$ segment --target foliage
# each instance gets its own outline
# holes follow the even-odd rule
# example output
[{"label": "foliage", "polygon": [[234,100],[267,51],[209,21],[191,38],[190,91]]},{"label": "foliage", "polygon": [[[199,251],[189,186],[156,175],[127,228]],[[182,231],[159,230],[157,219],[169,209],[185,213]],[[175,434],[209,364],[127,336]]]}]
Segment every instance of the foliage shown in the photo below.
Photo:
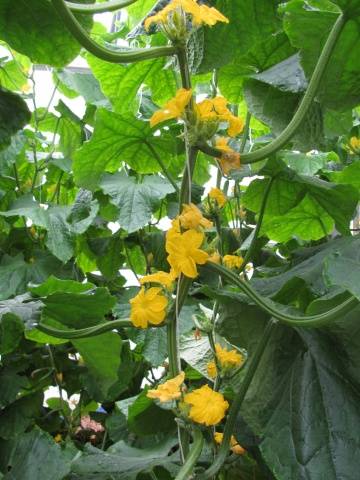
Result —
[{"label": "foliage", "polygon": [[[358,53],[360,0],[217,0],[198,3],[194,0],[124,1],[66,3],[62,0],[0,1],[0,464],[1,480],[70,480],[271,479],[284,480],[355,479],[359,455],[360,329],[359,325],[360,277],[359,197],[360,187],[360,66]],[[95,12],[115,8],[120,11],[111,33],[93,20]],[[39,64],[46,65],[51,90],[44,102]],[[69,65],[80,55],[86,69]]]}]

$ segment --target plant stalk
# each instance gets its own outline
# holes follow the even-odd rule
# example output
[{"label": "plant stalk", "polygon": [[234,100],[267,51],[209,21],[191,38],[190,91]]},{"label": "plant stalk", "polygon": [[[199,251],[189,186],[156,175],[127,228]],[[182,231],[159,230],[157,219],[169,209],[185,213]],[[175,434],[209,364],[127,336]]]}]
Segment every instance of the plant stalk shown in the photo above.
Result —
[{"label": "plant stalk", "polygon": [[103,60],[113,63],[131,63],[161,57],[169,56],[175,54],[176,50],[173,46],[154,47],[141,49],[129,49],[126,51],[114,51],[101,46],[91,39],[87,32],[77,20],[67,5],[64,0],[51,0],[52,4],[68,29],[77,40],[84,48],[95,56]]},{"label": "plant stalk", "polygon": [[65,2],[67,6],[72,12],[82,14],[92,14],[90,15],[101,13],[115,11],[123,8],[132,4],[138,0],[110,0],[104,3],[84,4],[67,1]]}]

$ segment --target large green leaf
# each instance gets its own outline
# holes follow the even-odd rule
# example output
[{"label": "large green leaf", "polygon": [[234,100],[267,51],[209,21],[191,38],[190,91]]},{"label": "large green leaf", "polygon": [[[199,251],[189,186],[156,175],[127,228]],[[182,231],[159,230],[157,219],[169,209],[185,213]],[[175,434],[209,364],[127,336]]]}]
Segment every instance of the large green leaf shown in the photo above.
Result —
[{"label": "large green leaf", "polygon": [[[278,74],[271,72],[267,78],[265,71],[263,76],[259,75],[261,80],[253,78],[247,80],[244,84],[244,96],[250,111],[255,117],[270,126],[275,136],[279,135],[291,121],[301,99],[301,94],[298,92],[288,91],[272,86]],[[323,140],[323,132],[322,113],[319,103],[313,103],[303,122],[292,139],[297,150],[306,151],[321,147]],[[284,81],[288,89],[294,89],[297,84],[296,68],[293,74],[295,78],[291,75],[279,80],[280,84],[284,85]]]},{"label": "large green leaf", "polygon": [[340,256],[339,252],[335,252],[327,258],[326,265],[324,273],[325,279],[329,284],[339,286],[350,292],[360,300],[360,259],[357,251],[355,256],[351,257]]},{"label": "large green leaf", "polygon": [[80,339],[73,341],[74,346],[79,352],[88,370],[89,378],[85,380],[85,385],[89,387],[92,398],[98,401],[103,401],[112,399],[111,389],[115,389],[115,398],[117,391],[117,387],[120,383],[118,376],[118,372],[121,362],[122,341],[120,336],[113,332],[108,332],[92,338]]},{"label": "large green leaf", "polygon": [[[27,56],[35,63],[43,63],[59,67],[65,66],[73,60],[80,52],[80,46],[65,26],[48,0],[21,0],[15,2],[11,0],[0,0],[0,38],[5,41],[15,50]],[[91,18],[81,19],[87,27],[91,27],[92,23]],[[82,3],[93,3],[84,0]]]},{"label": "large green leaf", "polygon": [[329,176],[331,180],[337,183],[344,184],[352,185],[360,191],[360,161],[355,161],[355,162],[347,166],[340,172],[331,172]]},{"label": "large green leaf", "polygon": [[[360,13],[357,5],[356,11],[347,16],[347,22],[332,54],[329,65],[323,78],[317,95],[323,105],[333,109],[342,110],[357,105],[360,100],[360,88],[359,84],[360,62],[359,57],[356,53],[359,47],[358,26],[359,17],[354,16]],[[306,8],[309,2],[296,0],[291,0],[284,8],[285,12],[284,27],[293,45],[301,51],[301,58],[303,66],[308,79],[313,71],[328,35],[339,14],[338,9],[330,2],[319,2],[311,1],[311,8]],[[341,2],[343,6],[346,2]]]},{"label": "large green leaf", "polygon": [[122,228],[130,233],[146,225],[151,219],[152,213],[156,210],[159,205],[159,201],[164,198],[169,194],[174,192],[174,187],[166,180],[158,176],[146,176],[141,183],[137,183],[135,178],[127,176],[123,171],[112,175],[106,174],[101,181],[101,187],[105,194],[110,195],[112,203],[119,208],[119,215],[118,220]]},{"label": "large green leaf", "polygon": [[[297,174],[292,170],[284,166],[284,162],[278,161],[276,162],[270,162],[261,172],[268,175],[276,175],[269,197],[265,212],[265,218],[284,215],[297,205],[303,198],[307,194],[320,205],[335,222],[336,227],[342,234],[349,234],[349,224],[354,214],[358,200],[358,194],[354,187],[347,185],[338,185],[313,177]],[[263,180],[256,180],[251,183],[243,198],[245,206],[256,212],[259,212],[262,197],[269,180],[265,179]]]},{"label": "large green leaf", "polygon": [[92,56],[88,56],[87,59],[95,76],[100,83],[102,91],[110,100],[116,112],[121,113],[128,114],[131,110],[136,112],[139,101],[137,94],[140,88],[144,85],[150,87],[153,100],[160,103],[173,97],[176,89],[175,78],[173,72],[169,69],[164,69],[166,61],[163,59],[157,59],[149,61],[135,63],[128,65],[114,65],[110,63],[102,61]]},{"label": "large green leaf", "polygon": [[217,9],[229,19],[229,24],[223,24],[219,23],[212,28],[204,27],[204,46],[202,62],[199,68],[201,72],[211,71],[213,68],[217,68],[229,62],[237,55],[247,53],[255,44],[264,40],[264,37],[269,36],[279,30],[280,23],[277,13],[278,0],[218,0],[213,4]]},{"label": "large green leaf", "polygon": [[5,90],[0,87],[0,150],[10,145],[11,141],[11,136],[13,135],[30,121],[30,112],[24,100],[19,96],[9,91]]},{"label": "large green leaf", "polygon": [[68,458],[62,450],[60,446],[56,444],[50,435],[39,429],[35,428],[30,432],[22,435],[17,441],[6,446],[7,460],[7,472],[3,478],[5,480],[13,480],[22,478],[29,480],[61,480],[69,473],[70,469]]},{"label": "large green leaf", "polygon": [[304,240],[318,240],[330,233],[333,229],[334,223],[330,215],[315,201],[307,194],[298,205],[283,215],[268,217],[264,222],[263,227],[270,239],[280,242],[285,242],[294,237]]},{"label": "large green leaf", "polygon": [[61,280],[51,276],[45,283],[37,287],[31,289],[33,295],[41,297],[44,307],[42,312],[42,316],[56,321],[63,325],[72,328],[83,328],[97,324],[103,321],[105,315],[110,312],[115,303],[115,298],[110,295],[107,289],[102,287],[97,288],[91,283],[82,283],[69,280]]},{"label": "large green leaf", "polygon": [[74,156],[74,179],[79,186],[93,190],[97,188],[101,177],[104,172],[113,172],[117,170],[123,161],[138,172],[143,174],[162,171],[156,158],[158,155],[167,167],[170,162],[176,159],[176,138],[165,134],[155,137],[148,123],[137,119],[130,115],[121,116],[104,109],[98,109],[94,134]]},{"label": "large green leaf", "polygon": [[67,88],[74,92],[75,92],[75,96],[80,95],[84,98],[87,103],[91,104],[100,105],[104,105],[107,103],[106,99],[102,93],[100,89],[99,83],[91,72],[78,72],[70,70],[65,68],[56,72],[56,76]]},{"label": "large green leaf", "polygon": [[118,442],[112,446],[105,452],[97,449],[93,449],[87,453],[84,454],[72,464],[72,471],[78,475],[80,479],[91,478],[92,474],[104,475],[115,480],[137,480],[139,472],[151,471],[157,466],[161,466],[175,475],[179,468],[176,462],[178,461],[178,455],[170,455],[170,452],[175,443],[174,439],[157,442],[156,446],[140,449],[128,445],[122,441]]},{"label": "large green leaf", "polygon": [[23,323],[20,318],[15,315],[11,313],[6,313],[1,315],[0,322],[0,354],[2,355],[7,354],[15,350],[20,342],[23,336],[24,327]]},{"label": "large green leaf", "polygon": [[258,72],[262,72],[284,60],[291,56],[294,52],[293,46],[291,46],[287,37],[282,31],[267,38],[262,42],[256,43],[248,53],[242,56],[236,56],[233,61],[219,70],[218,77],[219,86],[222,93],[230,102],[237,103],[242,99],[243,93],[243,87],[244,77],[251,75]]}]

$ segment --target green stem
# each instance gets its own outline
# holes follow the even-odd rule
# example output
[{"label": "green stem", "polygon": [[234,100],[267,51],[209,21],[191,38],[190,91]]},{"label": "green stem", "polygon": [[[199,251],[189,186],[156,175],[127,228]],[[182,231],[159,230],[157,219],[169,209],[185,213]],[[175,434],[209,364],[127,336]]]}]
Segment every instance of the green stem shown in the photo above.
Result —
[{"label": "green stem", "polygon": [[[342,13],[336,21],[324,46],[310,80],[309,84],[294,116],[288,125],[278,137],[266,146],[255,151],[241,155],[241,160],[242,164],[247,164],[257,162],[270,156],[279,150],[290,141],[303,121],[311,106],[321,82],[327,66],[347,19]],[[201,151],[217,158],[220,158],[222,153],[218,150],[211,147],[208,145],[202,144],[198,146]]]},{"label": "green stem", "polygon": [[186,297],[192,282],[190,278],[181,275],[178,281],[178,286],[176,294],[176,301],[168,316],[167,333],[167,339],[169,359],[169,370],[171,377],[177,376],[180,372],[180,368],[178,354],[178,331],[177,318],[186,299]]},{"label": "green stem", "polygon": [[300,327],[317,328],[339,319],[339,317],[345,314],[357,306],[359,302],[355,297],[351,296],[346,300],[329,311],[313,315],[294,315],[285,313],[275,308],[273,302],[267,298],[262,296],[252,288],[248,282],[244,282],[235,274],[223,266],[208,261],[206,268],[208,268],[212,271],[217,273],[224,279],[240,288],[256,305],[281,322],[294,327]]},{"label": "green stem", "polygon": [[182,205],[187,203],[191,203],[191,188],[192,178],[196,162],[198,151],[198,149],[190,146],[186,144],[186,164],[184,169],[180,192],[179,210],[182,211]]},{"label": "green stem", "polygon": [[123,8],[132,4],[138,0],[110,0],[100,4],[99,3],[91,4],[87,4],[75,3],[68,1],[65,2],[67,6],[71,11],[75,13],[86,14],[92,14],[90,15],[101,13],[115,11]]},{"label": "green stem", "polygon": [[253,232],[253,237],[250,244],[246,254],[244,258],[244,261],[241,268],[241,273],[245,269],[246,265],[251,258],[262,224],[267,203],[269,196],[275,177],[272,177],[269,181],[267,185],[262,199],[262,203],[260,208],[258,220],[255,228]]},{"label": "green stem", "polygon": [[114,320],[114,321],[102,323],[102,324],[77,330],[73,329],[69,330],[57,329],[53,327],[40,323],[35,326],[40,331],[55,338],[72,339],[86,338],[96,336],[111,330],[118,328],[129,327],[133,326],[132,322],[128,320]]},{"label": "green stem", "polygon": [[140,49],[130,49],[127,51],[113,51],[99,45],[90,38],[87,32],[77,20],[66,4],[64,0],[51,0],[52,4],[68,29],[83,47],[95,56],[103,60],[114,63],[129,63],[172,55],[176,52],[175,48],[170,46],[156,47]]},{"label": "green stem", "polygon": [[193,470],[200,455],[202,451],[204,440],[202,433],[199,429],[194,429],[193,436],[194,441],[191,447],[189,455],[188,455],[184,464],[181,468],[177,475],[176,474],[175,480],[190,480]]},{"label": "green stem", "polygon": [[222,466],[229,452],[229,446],[235,422],[239,412],[240,408],[255,374],[260,362],[272,332],[274,328],[275,322],[270,321],[267,325],[259,342],[247,370],[239,390],[236,395],[232,403],[226,423],[222,442],[216,457],[210,468],[196,478],[200,480],[212,479]]}]

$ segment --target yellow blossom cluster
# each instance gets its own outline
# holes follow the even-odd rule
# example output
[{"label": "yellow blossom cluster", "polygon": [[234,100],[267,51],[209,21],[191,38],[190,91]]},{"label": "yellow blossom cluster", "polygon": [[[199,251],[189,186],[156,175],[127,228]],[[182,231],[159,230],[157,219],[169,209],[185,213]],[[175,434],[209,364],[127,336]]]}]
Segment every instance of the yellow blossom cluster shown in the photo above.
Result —
[{"label": "yellow blossom cluster", "polygon": [[227,199],[223,192],[218,188],[215,188],[215,187],[211,189],[209,193],[209,198],[216,201],[216,202],[221,209],[225,204],[227,200]]},{"label": "yellow blossom cluster", "polygon": [[200,388],[192,391],[184,396],[184,403],[190,405],[189,418],[195,422],[201,424],[208,426],[216,425],[224,418],[229,405],[227,401],[224,398],[222,394],[211,389],[208,385],[205,385]]},{"label": "yellow blossom cluster", "polygon": [[[230,448],[232,452],[238,455],[243,455],[247,452],[246,451],[238,442],[234,436],[232,434],[230,441]],[[223,433],[219,432],[215,432],[214,437],[216,443],[221,444],[223,440]]]},{"label": "yellow blossom cluster", "polygon": [[183,205],[182,213],[172,222],[172,226],[167,233],[166,238],[166,250],[168,254],[167,260],[171,268],[170,272],[159,271],[155,273],[144,276],[140,280],[142,287],[140,291],[130,302],[131,308],[130,319],[135,327],[146,328],[150,325],[159,325],[165,320],[168,303],[167,297],[161,293],[162,289],[158,287],[152,287],[146,290],[143,285],[152,284],[158,284],[167,290],[172,291],[176,279],[181,273],[190,278],[196,278],[198,274],[197,265],[203,265],[208,261],[209,255],[200,248],[204,242],[205,236],[202,229],[211,227],[212,223],[204,217],[201,212],[193,203],[187,205]]},{"label": "yellow blossom cluster", "polygon": [[155,112],[152,116],[150,120],[150,126],[153,127],[160,123],[171,119],[182,118],[183,113],[186,107],[189,103],[191,99],[192,95],[192,91],[182,88],[177,91],[175,96],[167,102],[163,108]]},{"label": "yellow blossom cluster", "polygon": [[223,262],[225,266],[231,269],[236,269],[241,268],[242,265],[244,261],[242,257],[241,256],[233,255],[225,255],[223,258]]},{"label": "yellow blossom cluster", "polygon": [[360,138],[354,136],[350,138],[349,144],[350,146],[352,151],[356,153],[360,153]]},{"label": "yellow blossom cluster", "polygon": [[219,22],[229,23],[229,20],[217,10],[213,7],[210,7],[206,5],[198,4],[196,0],[171,0],[169,4],[163,9],[158,12],[154,15],[147,18],[144,23],[145,29],[148,30],[153,23],[161,25],[166,28],[167,25],[171,19],[172,14],[181,13],[192,15],[192,22],[194,26],[199,26],[203,24],[210,26],[212,26]]},{"label": "yellow blossom cluster", "polygon": [[148,390],[147,395],[148,398],[160,400],[158,401],[162,402],[169,402],[174,400],[178,400],[181,396],[181,387],[184,382],[185,378],[185,373],[181,372],[180,374],[173,378],[161,384],[155,389]]},{"label": "yellow blossom cluster", "polygon": [[[194,112],[198,123],[203,124],[212,123],[217,125],[221,122],[226,122],[228,125],[227,133],[231,138],[242,132],[244,125],[243,120],[232,113],[227,107],[228,101],[223,97],[218,96],[211,99],[206,99],[194,105]],[[150,120],[151,128],[165,121],[172,119],[179,119],[186,120],[185,115],[185,109],[189,104],[192,97],[192,90],[182,88],[177,91],[176,95],[165,104],[164,107],[154,113]],[[226,153],[233,156],[236,153],[227,144],[229,140],[225,137],[219,137],[216,147]],[[238,168],[236,165],[231,168]],[[237,154],[238,158],[239,163],[239,154]]]},{"label": "yellow blossom cluster", "polygon": [[217,122],[219,121],[223,121],[228,123],[228,128],[227,132],[230,137],[234,137],[243,131],[244,123],[242,119],[232,114],[232,113],[227,107],[228,102],[226,98],[219,96],[211,99],[206,99],[199,103],[195,105],[195,110],[198,117],[201,121],[206,122],[213,121]]},{"label": "yellow blossom cluster", "polygon": [[232,149],[228,144],[229,138],[225,137],[218,137],[215,145],[217,149],[223,152],[222,156],[218,159],[220,164],[221,169],[225,175],[229,174],[230,170],[239,169],[241,165],[240,160],[240,154]]},{"label": "yellow blossom cluster", "polygon": [[[244,360],[243,356],[238,352],[234,349],[232,350],[228,350],[224,348],[219,344],[215,344],[215,352],[217,361],[220,367],[225,371],[231,370],[231,369],[239,367],[243,364]],[[217,374],[216,361],[210,361],[207,365],[207,370],[208,374],[211,378],[215,378]]]}]

